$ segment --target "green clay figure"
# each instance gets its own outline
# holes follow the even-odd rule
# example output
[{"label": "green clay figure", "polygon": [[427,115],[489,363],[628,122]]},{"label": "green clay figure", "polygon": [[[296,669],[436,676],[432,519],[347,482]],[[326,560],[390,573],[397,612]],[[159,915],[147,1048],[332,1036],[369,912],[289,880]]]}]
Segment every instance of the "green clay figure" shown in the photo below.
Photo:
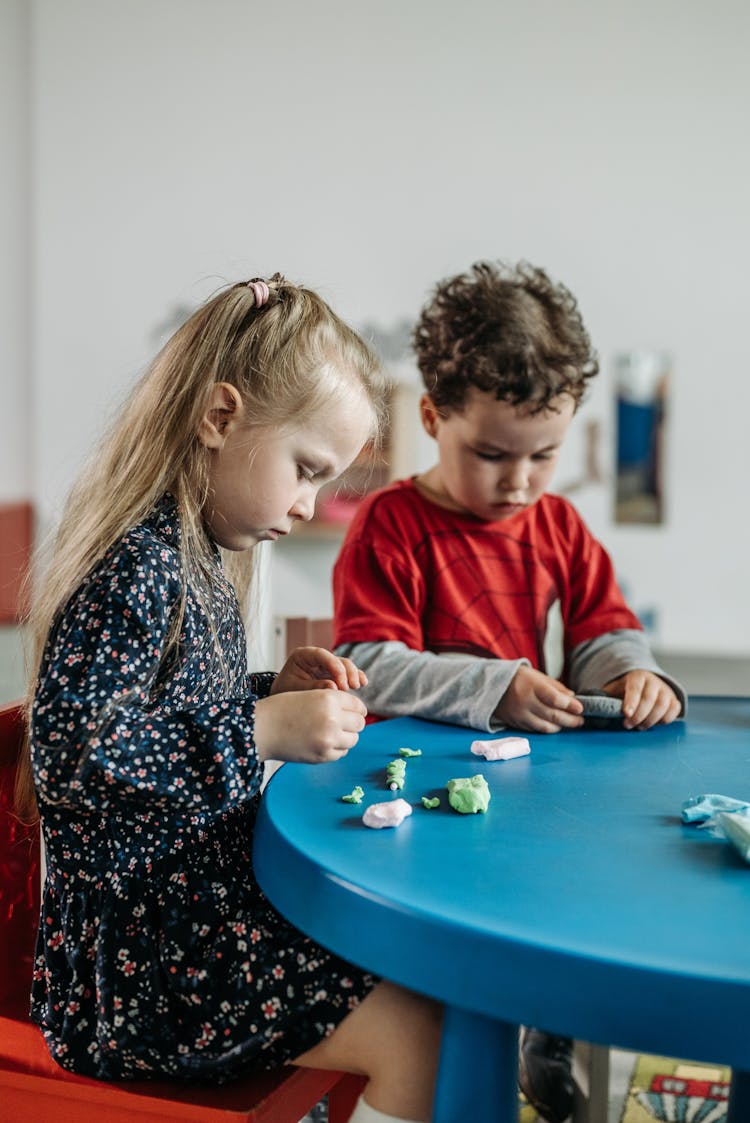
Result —
[{"label": "green clay figure", "polygon": [[364,794],[363,788],[357,784],[350,794],[341,796],[341,801],[354,804],[358,804],[362,802]]},{"label": "green clay figure", "polygon": [[480,812],[486,813],[490,799],[490,792],[484,776],[479,775],[466,778],[458,778],[449,780],[447,784],[449,803],[458,813],[467,814]]},{"label": "green clay figure", "polygon": [[405,758],[416,757],[422,755],[422,750],[420,749],[415,750],[407,747],[401,747],[398,751],[401,756]]},{"label": "green clay figure", "polygon": [[395,759],[388,763],[385,770],[388,788],[393,791],[404,789],[406,764],[403,759]]},{"label": "green clay figure", "polygon": [[437,808],[440,804],[440,798],[438,797],[428,798],[430,797],[423,796],[421,799],[422,805],[427,809],[432,809]]}]

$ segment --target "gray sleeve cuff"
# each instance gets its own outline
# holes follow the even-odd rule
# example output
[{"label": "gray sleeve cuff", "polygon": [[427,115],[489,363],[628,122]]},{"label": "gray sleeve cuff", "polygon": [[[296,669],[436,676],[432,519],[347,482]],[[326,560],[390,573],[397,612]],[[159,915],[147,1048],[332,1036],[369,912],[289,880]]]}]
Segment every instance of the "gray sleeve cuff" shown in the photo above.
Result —
[{"label": "gray sleeve cuff", "polygon": [[685,716],[687,709],[687,693],[679,683],[662,670],[654,658],[643,632],[633,629],[623,629],[609,632],[575,647],[569,658],[568,683],[576,693],[584,693],[588,690],[602,689],[605,684],[632,670],[646,670],[658,675],[669,685],[681,702],[681,716]]},{"label": "gray sleeve cuff", "polygon": [[372,713],[382,717],[410,716],[464,726],[487,732],[504,728],[492,715],[520,665],[529,665],[527,659],[507,660],[486,659],[462,654],[437,654],[416,651],[397,641],[339,645],[335,653],[352,659],[368,676],[368,685],[358,690],[358,695]]}]

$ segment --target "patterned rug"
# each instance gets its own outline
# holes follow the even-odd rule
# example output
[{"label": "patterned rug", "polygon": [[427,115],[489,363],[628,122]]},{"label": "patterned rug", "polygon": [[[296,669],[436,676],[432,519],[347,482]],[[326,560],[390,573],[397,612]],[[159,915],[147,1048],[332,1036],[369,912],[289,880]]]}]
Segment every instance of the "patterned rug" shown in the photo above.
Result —
[{"label": "patterned rug", "polygon": [[[641,1055],[636,1058],[627,1094],[618,1123],[723,1123],[726,1119],[729,1090],[730,1070],[725,1067],[700,1065],[658,1056]],[[537,1113],[520,1097],[519,1123],[540,1123]]]},{"label": "patterned rug", "polygon": [[643,1055],[637,1058],[620,1123],[652,1123],[656,1120],[672,1123],[720,1123],[726,1119],[729,1091],[730,1072],[729,1068],[694,1064],[668,1058]]}]

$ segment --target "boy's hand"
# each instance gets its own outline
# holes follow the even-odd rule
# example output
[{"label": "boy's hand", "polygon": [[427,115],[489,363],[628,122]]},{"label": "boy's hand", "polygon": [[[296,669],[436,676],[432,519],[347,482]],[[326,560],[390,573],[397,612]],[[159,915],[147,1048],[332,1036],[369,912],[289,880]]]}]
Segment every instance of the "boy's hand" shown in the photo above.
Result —
[{"label": "boy's hand", "polygon": [[681,703],[669,685],[656,674],[643,670],[633,670],[606,684],[603,688],[607,694],[622,699],[623,705],[624,728],[631,730],[645,730],[658,723],[667,724],[678,718],[681,710]]},{"label": "boy's hand", "polygon": [[258,700],[255,706],[255,745],[259,759],[319,763],[337,760],[356,744],[359,734],[365,725],[366,707],[356,696],[345,691],[312,689],[305,692],[286,692]]},{"label": "boy's hand", "polygon": [[556,733],[562,728],[579,728],[583,723],[582,706],[571,690],[558,681],[528,666],[521,666],[515,674],[509,686],[492,715],[509,727],[535,732]]},{"label": "boy's hand", "polygon": [[355,689],[367,684],[367,676],[349,658],[340,658],[329,651],[319,647],[308,646],[296,648],[291,654],[275,679],[270,694],[276,694],[284,692],[314,689],[338,689],[344,691]]}]

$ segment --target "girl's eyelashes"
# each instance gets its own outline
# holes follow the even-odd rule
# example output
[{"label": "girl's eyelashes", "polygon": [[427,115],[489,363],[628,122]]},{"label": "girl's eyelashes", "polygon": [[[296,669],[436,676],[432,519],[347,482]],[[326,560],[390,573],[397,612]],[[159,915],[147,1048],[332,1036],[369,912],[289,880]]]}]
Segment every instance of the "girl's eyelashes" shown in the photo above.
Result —
[{"label": "girl's eyelashes", "polygon": [[297,478],[300,480],[305,480],[311,483],[315,476],[315,472],[309,468],[302,464],[298,463],[297,466]]}]

